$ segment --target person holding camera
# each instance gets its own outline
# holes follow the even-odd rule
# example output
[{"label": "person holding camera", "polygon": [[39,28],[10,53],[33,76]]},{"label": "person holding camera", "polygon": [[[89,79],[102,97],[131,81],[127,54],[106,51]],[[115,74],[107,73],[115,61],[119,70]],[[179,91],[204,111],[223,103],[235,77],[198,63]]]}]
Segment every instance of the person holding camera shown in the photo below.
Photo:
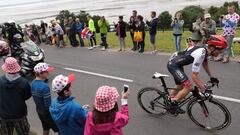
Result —
[{"label": "person holding camera", "polygon": [[220,20],[221,25],[223,30],[222,35],[223,36],[224,36],[227,41],[228,46],[224,51],[221,56],[216,60],[218,61],[222,61],[223,63],[227,63],[229,62],[229,58],[233,55],[232,52],[232,45],[233,39],[236,33],[236,29],[238,22],[240,18],[238,14],[235,11],[235,6],[231,4],[232,5],[228,5],[228,14],[226,15],[222,15],[219,20]]},{"label": "person holding camera", "polygon": [[181,51],[181,41],[183,30],[184,20],[183,20],[181,12],[177,12],[175,15],[175,17],[171,24],[171,27],[173,27],[173,34],[174,42],[176,49],[176,51]]},{"label": "person holding camera", "polygon": [[158,22],[158,18],[156,16],[156,12],[154,11],[151,12],[151,17],[152,19],[150,21],[146,20],[146,23],[149,28],[150,39],[151,45],[152,43],[153,49],[152,54],[155,54],[157,51],[156,41],[155,43],[156,39],[157,29]]},{"label": "person holding camera", "polygon": [[204,16],[204,18],[205,20],[201,23],[200,28],[201,36],[202,34],[203,38],[202,43],[205,44],[207,43],[208,39],[211,35],[216,35],[216,23],[212,18],[211,20],[211,15],[208,13],[207,12]]},{"label": "person holding camera", "polygon": [[121,111],[118,111],[118,105],[117,103],[119,95],[118,91],[115,87],[105,86],[99,87],[96,93],[94,107],[93,106],[93,111],[89,111],[88,114],[85,126],[84,135],[102,135],[108,133],[108,135],[123,135],[123,133],[122,128],[126,126],[127,125],[129,120],[128,107],[128,99],[129,93],[128,86],[124,85],[124,91],[122,92],[122,96],[121,103],[122,103],[121,107]]},{"label": "person holding camera", "polygon": [[107,33],[110,26],[108,21],[106,20],[104,16],[102,16],[98,22],[98,25],[100,30],[102,43],[103,48],[102,49],[103,51],[108,48],[107,43]]}]

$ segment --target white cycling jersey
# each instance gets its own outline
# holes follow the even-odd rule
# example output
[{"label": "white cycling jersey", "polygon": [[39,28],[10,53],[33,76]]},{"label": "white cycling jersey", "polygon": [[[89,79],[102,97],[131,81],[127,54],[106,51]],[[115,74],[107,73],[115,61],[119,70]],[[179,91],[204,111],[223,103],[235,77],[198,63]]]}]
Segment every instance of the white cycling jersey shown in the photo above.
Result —
[{"label": "white cycling jersey", "polygon": [[193,47],[189,47],[186,51],[185,50],[182,54],[178,55],[175,53],[170,59],[170,61],[178,66],[182,67],[186,65],[192,64],[192,72],[199,72],[201,68],[202,64],[204,60],[207,60],[207,52],[206,48],[198,46],[191,46]]}]

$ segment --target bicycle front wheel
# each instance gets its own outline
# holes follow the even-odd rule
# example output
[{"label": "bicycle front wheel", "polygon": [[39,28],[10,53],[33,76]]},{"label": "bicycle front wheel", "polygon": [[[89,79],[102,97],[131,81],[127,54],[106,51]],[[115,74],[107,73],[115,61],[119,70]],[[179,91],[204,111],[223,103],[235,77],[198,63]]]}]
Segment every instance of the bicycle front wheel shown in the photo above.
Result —
[{"label": "bicycle front wheel", "polygon": [[155,88],[149,87],[141,89],[138,93],[138,99],[139,105],[140,105],[142,109],[148,113],[153,114],[159,115],[163,114],[162,115],[166,113],[166,104],[168,103],[166,98],[166,94],[163,92]]},{"label": "bicycle front wheel", "polygon": [[205,101],[199,101],[196,99],[191,100],[188,105],[187,107],[187,111],[188,115],[193,122],[197,125],[208,130],[219,130],[225,128],[229,126],[231,122],[231,115],[229,111],[224,104],[223,104],[217,100],[212,98],[209,99]]}]

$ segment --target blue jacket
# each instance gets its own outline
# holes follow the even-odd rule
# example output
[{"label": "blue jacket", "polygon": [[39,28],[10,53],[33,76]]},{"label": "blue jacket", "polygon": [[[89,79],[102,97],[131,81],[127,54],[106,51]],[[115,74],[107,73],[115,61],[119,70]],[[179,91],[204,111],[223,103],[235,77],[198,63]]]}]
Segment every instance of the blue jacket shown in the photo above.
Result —
[{"label": "blue jacket", "polygon": [[64,100],[60,100],[57,98],[53,100],[51,105],[50,108],[50,112],[52,117],[59,129],[61,135],[83,135],[84,133],[84,128],[87,115],[87,111],[82,108],[81,105],[73,101],[74,99],[74,97],[70,97]]},{"label": "blue jacket", "polygon": [[78,32],[82,32],[83,28],[83,24],[81,23],[76,23],[76,31]]}]

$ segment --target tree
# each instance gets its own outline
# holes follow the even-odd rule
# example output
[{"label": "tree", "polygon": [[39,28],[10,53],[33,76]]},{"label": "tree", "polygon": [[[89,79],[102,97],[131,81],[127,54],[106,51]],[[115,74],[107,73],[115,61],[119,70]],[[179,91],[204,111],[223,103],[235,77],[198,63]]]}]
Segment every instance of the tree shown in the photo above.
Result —
[{"label": "tree", "polygon": [[87,23],[88,22],[87,17],[87,16],[91,15],[85,11],[80,11],[80,12],[77,16],[80,20],[82,23]]},{"label": "tree", "polygon": [[61,11],[60,11],[56,18],[56,20],[60,20],[61,22],[64,21],[65,18],[73,17],[74,20],[75,18],[75,17],[74,13],[72,13],[68,10],[63,10]]},{"label": "tree", "polygon": [[165,28],[166,29],[171,27],[170,26],[172,19],[172,15],[167,11],[162,12],[158,17],[159,21],[158,27],[162,29],[164,33]]},{"label": "tree", "polygon": [[196,20],[197,16],[203,16],[204,12],[204,9],[199,6],[188,6],[186,7],[182,10],[180,11],[182,14],[184,21],[184,27],[185,27],[189,28],[192,24]]}]

